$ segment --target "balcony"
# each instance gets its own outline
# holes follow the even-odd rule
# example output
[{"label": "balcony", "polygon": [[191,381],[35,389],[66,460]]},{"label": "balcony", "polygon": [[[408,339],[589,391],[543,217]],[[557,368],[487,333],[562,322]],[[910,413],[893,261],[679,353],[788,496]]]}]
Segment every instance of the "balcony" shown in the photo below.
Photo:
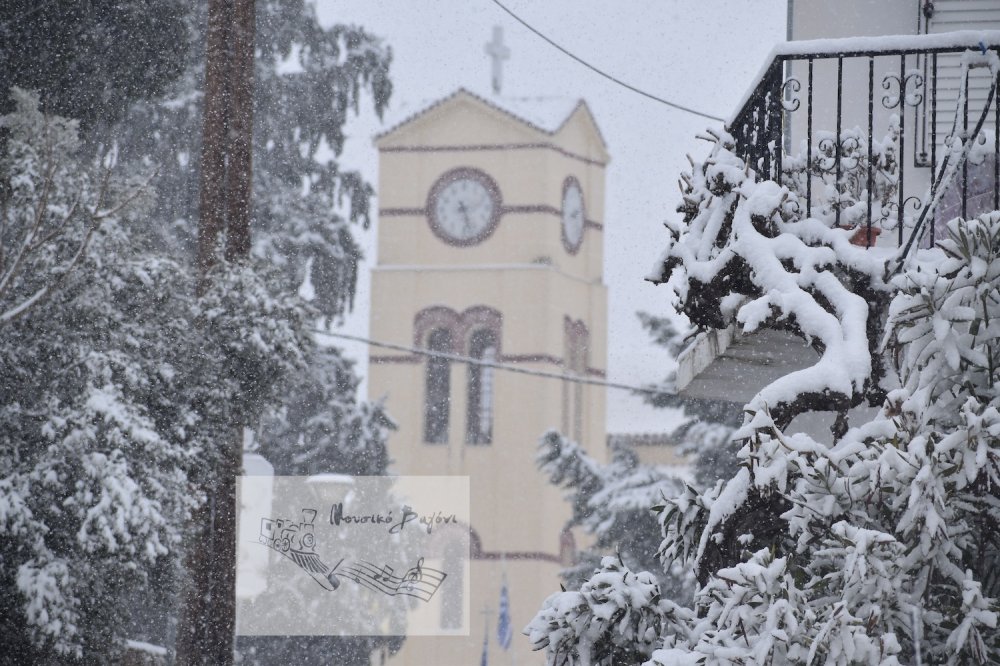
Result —
[{"label": "balcony", "polygon": [[931,247],[946,221],[958,215],[965,217],[1000,208],[1000,108],[995,95],[997,80],[990,65],[1000,53],[1000,32],[966,31],[931,35],[836,39],[785,43],[776,48],[727,126],[737,143],[737,153],[754,167],[757,180],[771,179],[804,193],[807,217],[832,215],[837,226],[857,227],[856,244]]},{"label": "balcony", "polygon": [[[792,42],[777,46],[726,127],[736,146],[723,145],[746,163],[751,179],[775,181],[796,193],[791,218],[818,218],[825,226],[851,231],[825,237],[846,239],[865,250],[840,246],[844,264],[816,264],[803,274],[797,261],[815,246],[833,250],[833,241],[793,230],[795,219],[779,233],[776,227],[752,227],[757,248],[778,248],[769,240],[789,233],[780,264],[756,264],[740,238],[722,238],[724,227],[692,226],[676,242],[686,248],[668,255],[662,280],[679,265],[685,268],[684,288],[696,292],[684,313],[705,315],[695,322],[701,329],[680,354],[674,383],[675,403],[703,419],[740,425],[743,404],[767,405],[790,432],[805,432],[818,441],[830,443],[852,422],[866,422],[881,404],[886,365],[880,348],[893,276],[915,262],[935,263],[941,250],[932,249],[950,220],[1000,209],[1000,104],[996,98],[1000,72],[1000,32],[955,32],[944,34]],[[826,366],[825,371],[842,371],[842,354],[854,344],[859,358],[872,361],[832,393],[822,372],[797,372]],[[739,321],[737,310],[754,303],[756,314]],[[833,277],[823,289],[813,279],[821,272]]]}]

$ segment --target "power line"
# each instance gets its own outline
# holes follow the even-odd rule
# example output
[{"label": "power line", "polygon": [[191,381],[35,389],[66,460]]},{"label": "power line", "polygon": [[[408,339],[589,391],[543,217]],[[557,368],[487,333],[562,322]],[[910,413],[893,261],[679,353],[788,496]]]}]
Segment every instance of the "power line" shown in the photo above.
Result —
[{"label": "power line", "polygon": [[502,370],[515,373],[554,379],[575,383],[600,386],[656,395],[669,392],[665,390],[647,386],[643,387],[592,379],[576,375],[523,368],[515,365],[493,362],[480,359],[443,352],[439,352],[390,343],[377,341],[359,336],[341,333],[335,333],[320,329],[312,329],[315,333],[331,337],[363,343],[372,346],[406,352],[418,355]]},{"label": "power line", "polygon": [[675,109],[708,119],[723,122],[723,118],[711,115],[674,102],[669,101],[635,87],[597,68],[558,44],[541,32],[533,27],[497,0],[491,0],[495,4],[526,28],[545,41],[569,57],[598,74],[636,93]]}]

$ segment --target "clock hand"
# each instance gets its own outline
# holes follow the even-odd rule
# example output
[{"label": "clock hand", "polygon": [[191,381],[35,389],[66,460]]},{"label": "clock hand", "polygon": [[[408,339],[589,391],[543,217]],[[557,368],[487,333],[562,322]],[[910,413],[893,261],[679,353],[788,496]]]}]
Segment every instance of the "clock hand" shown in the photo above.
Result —
[{"label": "clock hand", "polygon": [[467,208],[463,202],[459,202],[459,210],[463,217],[463,227],[465,231],[469,232],[473,231]]}]

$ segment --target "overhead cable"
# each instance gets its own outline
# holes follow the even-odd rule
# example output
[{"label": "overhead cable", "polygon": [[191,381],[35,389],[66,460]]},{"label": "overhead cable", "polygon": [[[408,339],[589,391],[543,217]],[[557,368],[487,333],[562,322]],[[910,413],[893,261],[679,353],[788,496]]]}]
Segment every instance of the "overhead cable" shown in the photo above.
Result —
[{"label": "overhead cable", "polygon": [[530,31],[566,55],[599,75],[638,94],[678,110],[711,120],[724,122],[723,118],[699,111],[683,105],[664,99],[635,87],[599,69],[566,49],[529,24],[497,0],[491,1]]},{"label": "overhead cable", "polygon": [[443,352],[439,352],[391,343],[383,342],[349,334],[332,332],[320,329],[312,329],[315,333],[335,338],[363,343],[372,346],[406,352],[412,354],[496,369],[521,374],[555,379],[575,383],[607,387],[655,395],[672,392],[668,389],[648,386],[642,387],[584,377],[576,374],[549,372],[522,367],[518,365],[488,361],[481,359]]}]

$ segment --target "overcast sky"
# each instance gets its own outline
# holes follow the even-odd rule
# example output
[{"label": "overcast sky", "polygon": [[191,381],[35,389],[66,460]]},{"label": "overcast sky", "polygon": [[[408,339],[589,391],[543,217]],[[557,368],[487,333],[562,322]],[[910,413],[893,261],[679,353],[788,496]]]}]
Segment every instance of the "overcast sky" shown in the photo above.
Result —
[{"label": "overcast sky", "polygon": [[[483,48],[498,24],[512,55],[503,68],[504,96],[571,96],[585,99],[596,117],[612,158],[607,171],[605,223],[605,281],[609,289],[609,380],[639,385],[660,380],[673,368],[669,357],[650,345],[635,316],[635,311],[665,312],[666,292],[643,281],[664,245],[663,219],[674,214],[678,199],[677,176],[687,165],[685,154],[702,155],[706,144],[694,136],[713,123],[644,98],[587,70],[524,28],[490,0],[316,0],[323,24],[348,23],[360,25],[385,39],[395,53],[391,72],[394,89],[390,118],[425,101],[446,96],[459,87],[489,91],[491,63]],[[787,0],[603,0],[501,0],[515,14],[579,57],[634,86],[655,95],[718,116],[727,117],[750,84],[774,43],[785,40]],[[677,417],[644,407],[640,401],[618,390],[608,392],[608,432],[664,431]],[[371,138],[385,126],[367,110],[349,125],[343,164],[361,170],[377,188],[377,157]],[[374,256],[373,231],[365,239],[367,254],[355,311],[343,330],[367,335],[369,272]],[[365,374],[366,351],[358,345],[347,349],[360,360],[359,370]]]}]

